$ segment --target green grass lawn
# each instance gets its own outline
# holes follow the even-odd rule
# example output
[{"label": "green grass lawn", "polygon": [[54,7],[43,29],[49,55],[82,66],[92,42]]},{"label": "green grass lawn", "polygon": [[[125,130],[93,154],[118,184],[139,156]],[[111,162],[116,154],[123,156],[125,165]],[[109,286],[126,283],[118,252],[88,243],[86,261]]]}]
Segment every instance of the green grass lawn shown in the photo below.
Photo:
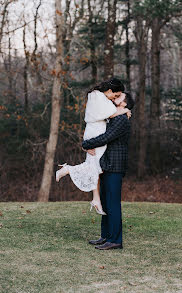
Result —
[{"label": "green grass lawn", "polygon": [[88,240],[99,237],[100,227],[100,216],[93,212],[89,212],[89,202],[57,202],[55,203],[0,203],[0,293],[52,293],[75,292],[106,292],[146,293],[150,292],[165,293],[182,292],[182,204],[136,203],[123,203],[122,209],[123,213],[123,222],[124,250],[97,251],[94,246],[88,245]]}]

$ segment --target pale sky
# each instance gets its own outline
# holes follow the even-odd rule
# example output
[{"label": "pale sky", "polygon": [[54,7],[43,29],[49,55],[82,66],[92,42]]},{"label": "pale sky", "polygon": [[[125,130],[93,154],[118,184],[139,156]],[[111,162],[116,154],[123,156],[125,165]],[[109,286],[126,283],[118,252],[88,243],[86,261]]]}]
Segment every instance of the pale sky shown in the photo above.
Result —
[{"label": "pale sky", "polygon": [[[20,27],[23,26],[25,20],[28,24],[26,27],[26,41],[27,49],[32,52],[34,45],[34,16],[38,5],[40,0],[18,0],[15,2],[10,4],[8,9],[9,13],[9,30],[11,31],[19,27],[14,33],[11,33],[11,38],[12,50],[11,54],[14,55],[14,49],[17,49],[17,55],[24,55],[23,40],[23,28]],[[38,51],[44,49],[44,53],[50,46],[54,51],[55,35],[54,21],[55,7],[55,0],[42,0],[41,5],[39,9],[39,19],[37,23],[37,30],[38,38],[37,36],[38,47]],[[103,8],[100,12],[100,6],[101,0],[91,0],[92,9],[95,10],[94,14],[102,13],[102,16],[107,11]],[[8,46],[8,35],[4,35],[3,42],[3,51],[6,55]],[[71,15],[73,15],[75,7],[74,3],[80,4],[78,3],[82,0],[71,0]],[[120,13],[122,13],[122,5],[117,10],[118,18],[121,18]],[[62,0],[62,5],[64,10],[65,4],[65,0]],[[88,15],[87,5],[86,6],[86,12]],[[6,33],[7,28],[3,29]],[[103,4],[106,5],[106,2]],[[86,5],[87,1],[85,1]]]},{"label": "pale sky", "polygon": [[[14,33],[12,31],[11,36],[12,48],[17,50],[17,54],[20,55],[24,54],[23,43],[22,38],[23,40],[23,28],[20,27],[24,24],[24,20],[28,24],[26,28],[26,39],[27,47],[32,51],[34,44],[34,17],[39,1],[37,0],[18,0],[17,2],[10,4],[9,9],[9,16],[8,14],[9,22],[9,30],[11,31],[18,28]],[[49,40],[52,46],[54,42],[55,35],[54,24],[54,0],[42,0],[42,3],[39,9],[39,19],[37,23],[37,30],[38,36],[37,40],[38,44],[38,48],[42,47],[46,48]],[[5,52],[8,45],[8,37],[6,34],[3,39],[3,51]],[[8,31],[5,27],[4,32]]]}]

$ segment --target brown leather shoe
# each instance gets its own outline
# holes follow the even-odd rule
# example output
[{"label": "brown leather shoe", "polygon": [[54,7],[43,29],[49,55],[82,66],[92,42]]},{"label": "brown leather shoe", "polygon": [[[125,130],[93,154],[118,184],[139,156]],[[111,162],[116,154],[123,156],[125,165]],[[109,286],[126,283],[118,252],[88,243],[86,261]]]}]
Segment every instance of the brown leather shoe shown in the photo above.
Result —
[{"label": "brown leather shoe", "polygon": [[96,245],[101,245],[105,243],[106,241],[106,239],[101,237],[100,239],[96,240],[91,240],[90,239],[89,244]]},{"label": "brown leather shoe", "polygon": [[102,245],[97,246],[94,248],[102,250],[116,249],[120,249],[118,248],[122,249],[123,248],[122,244],[107,242],[106,242]]}]

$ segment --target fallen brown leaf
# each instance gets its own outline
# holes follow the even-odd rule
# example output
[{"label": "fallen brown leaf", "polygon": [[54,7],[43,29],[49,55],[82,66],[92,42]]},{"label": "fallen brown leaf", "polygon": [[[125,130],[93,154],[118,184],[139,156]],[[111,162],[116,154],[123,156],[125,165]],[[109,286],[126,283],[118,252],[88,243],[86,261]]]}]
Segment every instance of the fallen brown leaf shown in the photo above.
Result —
[{"label": "fallen brown leaf", "polygon": [[129,280],[128,283],[128,284],[132,286],[137,286],[138,284],[130,282]]},{"label": "fallen brown leaf", "polygon": [[94,225],[95,222],[95,219],[93,217],[91,221]]},{"label": "fallen brown leaf", "polygon": [[59,10],[56,10],[56,14],[60,15],[61,17],[62,13],[60,10]]},{"label": "fallen brown leaf", "polygon": [[105,269],[105,267],[103,266],[98,267],[101,269]]}]

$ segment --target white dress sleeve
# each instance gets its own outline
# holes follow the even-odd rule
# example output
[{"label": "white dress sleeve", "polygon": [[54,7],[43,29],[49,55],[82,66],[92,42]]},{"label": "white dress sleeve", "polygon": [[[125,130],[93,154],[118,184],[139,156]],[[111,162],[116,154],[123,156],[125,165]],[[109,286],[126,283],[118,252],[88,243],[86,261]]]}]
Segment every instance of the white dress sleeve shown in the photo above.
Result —
[{"label": "white dress sleeve", "polygon": [[112,101],[107,98],[104,93],[101,92],[97,90],[95,90],[88,94],[88,99],[86,107],[85,116],[85,121],[86,123],[90,122],[94,122],[104,120],[108,118],[114,114],[117,110],[115,106],[112,102]]}]

